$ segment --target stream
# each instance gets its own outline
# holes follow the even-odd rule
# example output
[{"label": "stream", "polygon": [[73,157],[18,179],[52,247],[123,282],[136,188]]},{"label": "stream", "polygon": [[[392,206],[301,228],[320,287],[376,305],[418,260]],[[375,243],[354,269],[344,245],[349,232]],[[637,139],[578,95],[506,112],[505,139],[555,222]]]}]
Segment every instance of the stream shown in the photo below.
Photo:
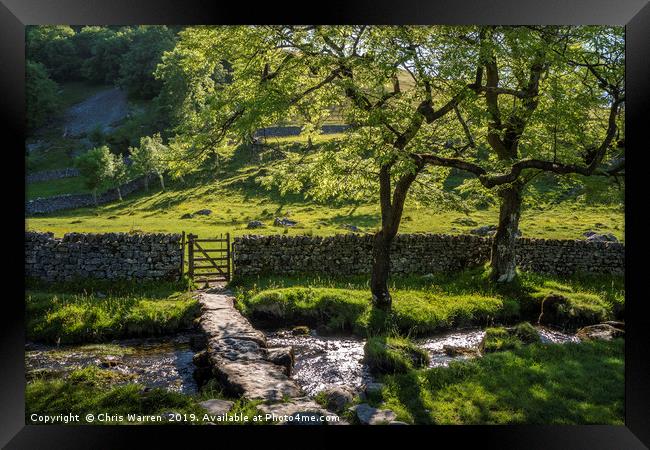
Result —
[{"label": "stream", "polygon": [[180,334],[172,337],[162,338],[132,339],[115,341],[105,344],[93,344],[57,346],[30,343],[26,346],[25,357],[27,379],[39,376],[59,376],[71,370],[91,366],[95,366],[115,371],[125,376],[121,383],[134,382],[152,388],[159,387],[178,392],[189,394],[197,392],[197,385],[193,377],[195,367],[191,359],[197,350],[192,348],[192,334]]},{"label": "stream", "polygon": [[[312,396],[325,388],[335,385],[344,385],[359,390],[366,384],[374,381],[363,361],[365,339],[351,337],[339,337],[319,336],[313,333],[309,335],[293,336],[290,331],[267,332],[268,347],[280,347],[293,346],[295,355],[295,364],[292,376],[307,394]],[[477,348],[485,333],[483,329],[470,328],[454,330],[425,338],[413,339],[414,343],[427,350],[430,356],[430,367],[448,366],[451,361],[468,358],[464,356],[451,357],[445,353],[444,346],[471,348]],[[580,342],[575,336],[543,327],[536,327],[543,343],[557,343]]]},{"label": "stream", "polygon": [[[104,344],[93,344],[57,346],[29,343],[26,347],[25,360],[28,379],[38,377],[59,377],[76,368],[95,366],[118,372],[126,377],[118,383],[135,382],[151,388],[160,387],[187,394],[196,393],[198,388],[193,376],[195,367],[191,359],[199,349],[192,345],[200,335],[192,334],[180,334],[173,337],[119,340]],[[312,396],[325,388],[336,385],[344,385],[359,390],[374,380],[363,361],[365,339],[349,336],[321,336],[314,334],[295,336],[289,331],[275,331],[266,333],[269,347],[279,347],[294,346],[295,364],[292,376],[307,394]],[[431,358],[430,367],[447,366],[452,360],[463,359],[467,356],[450,357],[445,353],[444,346],[476,348],[485,334],[484,330],[476,328],[454,330],[425,338],[413,339],[415,343],[429,352]],[[546,328],[536,327],[544,343],[580,342],[575,336]]]}]

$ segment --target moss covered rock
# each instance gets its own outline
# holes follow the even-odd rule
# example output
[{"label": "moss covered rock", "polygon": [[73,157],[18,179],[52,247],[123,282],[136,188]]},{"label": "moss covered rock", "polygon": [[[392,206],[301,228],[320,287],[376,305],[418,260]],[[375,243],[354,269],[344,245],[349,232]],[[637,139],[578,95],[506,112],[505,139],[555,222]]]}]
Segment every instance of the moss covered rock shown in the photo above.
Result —
[{"label": "moss covered rock", "polygon": [[489,353],[493,352],[518,349],[523,345],[542,342],[536,329],[529,322],[523,322],[511,328],[500,327],[494,328],[488,328],[484,337],[479,346],[481,353]]},{"label": "moss covered rock", "polygon": [[430,360],[428,353],[405,338],[377,336],[369,338],[365,345],[364,350],[365,356],[364,360],[371,372],[376,374],[399,373],[404,373],[412,369],[427,367]]}]

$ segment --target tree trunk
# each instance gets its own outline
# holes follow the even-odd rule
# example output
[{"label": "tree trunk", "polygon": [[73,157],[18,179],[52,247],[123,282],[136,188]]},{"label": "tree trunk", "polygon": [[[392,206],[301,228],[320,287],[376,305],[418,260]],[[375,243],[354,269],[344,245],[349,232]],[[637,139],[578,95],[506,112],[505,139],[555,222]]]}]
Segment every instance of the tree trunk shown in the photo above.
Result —
[{"label": "tree trunk", "polygon": [[97,189],[93,189],[92,194],[93,192],[93,198],[95,207],[99,206],[98,205],[97,194]]},{"label": "tree trunk", "polygon": [[116,189],[117,191],[119,201],[122,201],[123,200],[120,187],[118,185]]},{"label": "tree trunk", "polygon": [[390,267],[390,246],[392,241],[391,237],[386,235],[384,231],[380,231],[375,234],[373,242],[373,265],[371,277],[371,289],[373,306],[381,310],[386,311],[390,310],[391,306],[391,297],[388,288],[388,283]]},{"label": "tree trunk", "polygon": [[164,179],[163,175],[161,174],[159,174],[159,178],[161,186],[163,191],[165,190]]},{"label": "tree trunk", "polygon": [[149,190],[149,174],[145,174],[144,179],[144,183],[145,191],[148,192]]},{"label": "tree trunk", "polygon": [[515,241],[518,231],[518,226],[520,217],[522,198],[522,184],[517,183],[503,189],[499,194],[501,201],[498,227],[492,243],[490,264],[491,268],[490,278],[494,281],[500,283],[505,283],[513,281],[516,276],[515,245]]}]

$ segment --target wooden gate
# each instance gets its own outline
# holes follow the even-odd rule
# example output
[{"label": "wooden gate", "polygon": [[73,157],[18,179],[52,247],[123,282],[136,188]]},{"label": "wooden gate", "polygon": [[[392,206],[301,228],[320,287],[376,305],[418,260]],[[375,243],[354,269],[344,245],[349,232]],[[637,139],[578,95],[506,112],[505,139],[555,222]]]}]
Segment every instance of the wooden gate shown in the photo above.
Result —
[{"label": "wooden gate", "polygon": [[200,239],[197,235],[189,234],[187,243],[188,245],[188,271],[190,278],[199,283],[206,283],[220,281],[230,281],[231,277],[230,262],[230,233],[222,234],[217,238],[210,238]]}]

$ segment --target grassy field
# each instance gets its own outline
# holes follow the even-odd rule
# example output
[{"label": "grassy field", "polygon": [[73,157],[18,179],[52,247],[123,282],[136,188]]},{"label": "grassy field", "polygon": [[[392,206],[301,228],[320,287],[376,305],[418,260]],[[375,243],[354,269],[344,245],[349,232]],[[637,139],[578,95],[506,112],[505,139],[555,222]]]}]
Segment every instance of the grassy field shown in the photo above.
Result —
[{"label": "grassy field", "polygon": [[71,177],[69,178],[65,178],[47,181],[31,183],[27,185],[26,191],[27,197],[26,195],[27,200],[30,200],[38,198],[44,198],[59,195],[75,193],[88,193],[89,191],[85,186],[82,177]]},{"label": "grassy field", "polygon": [[[250,186],[250,173],[195,186],[185,187],[176,182],[165,191],[142,192],[128,197],[123,201],[100,206],[59,212],[49,215],[26,218],[27,229],[51,231],[60,236],[67,232],[103,232],[140,230],[148,232],[179,232],[184,230],[207,238],[227,231],[236,236],[248,234],[329,235],[348,232],[343,225],[354,225],[367,232],[373,232],[380,224],[379,207],[374,204],[350,205],[321,205],[293,195],[284,198],[255,186]],[[565,202],[538,209],[528,208],[523,211],[520,228],[525,237],[580,239],[585,231],[592,230],[614,234],[620,240],[624,240],[624,216],[620,207],[612,205],[587,206],[571,202]],[[465,214],[459,211],[440,211],[427,207],[417,207],[410,203],[406,206],[400,229],[401,233],[425,232],[459,234],[481,225],[496,224],[499,210],[494,207]],[[285,229],[273,226],[273,218],[285,216],[297,221],[299,225]],[[209,216],[198,216],[188,219],[180,219],[184,215],[206,208],[214,212]],[[246,228],[247,222],[258,219],[266,224],[266,228],[251,231]],[[456,222],[461,219],[470,219],[478,225],[463,225]],[[40,191],[57,189],[57,184],[39,187]],[[27,189],[32,198],[39,191]],[[62,180],[62,184],[78,182]]]},{"label": "grassy field", "polygon": [[621,338],[610,342],[596,341],[577,344],[529,345],[510,351],[492,353],[478,359],[464,362],[453,362],[449,367],[409,371],[403,374],[386,375],[381,379],[385,386],[379,393],[370,395],[370,404],[395,410],[399,420],[420,424],[600,424],[622,425],[624,421],[624,343]]},{"label": "grassy field", "polygon": [[573,327],[622,317],[624,313],[624,282],[622,277],[590,276],[563,278],[522,272],[519,284],[506,289],[490,284],[483,267],[455,274],[426,276],[392,277],[391,290],[394,304],[391,318],[380,317],[371,307],[368,277],[272,277],[240,279],[233,284],[238,308],[256,324],[267,327],[302,325],[320,327],[329,332],[346,331],[365,336],[378,325],[378,320],[387,320],[385,327],[403,335],[424,335],[452,328],[474,325],[488,325],[494,323],[510,323],[520,320],[536,321],[539,316],[541,299],[551,293],[561,294],[568,299],[568,307],[558,319],[564,325]]},{"label": "grassy field", "polygon": [[187,290],[187,286],[180,283],[137,283],[104,283],[71,283],[48,286],[36,284],[28,287],[25,294],[26,312],[26,338],[33,341],[68,343],[89,342],[99,342],[117,338],[164,335],[191,328],[194,319],[199,313],[199,303]]}]

